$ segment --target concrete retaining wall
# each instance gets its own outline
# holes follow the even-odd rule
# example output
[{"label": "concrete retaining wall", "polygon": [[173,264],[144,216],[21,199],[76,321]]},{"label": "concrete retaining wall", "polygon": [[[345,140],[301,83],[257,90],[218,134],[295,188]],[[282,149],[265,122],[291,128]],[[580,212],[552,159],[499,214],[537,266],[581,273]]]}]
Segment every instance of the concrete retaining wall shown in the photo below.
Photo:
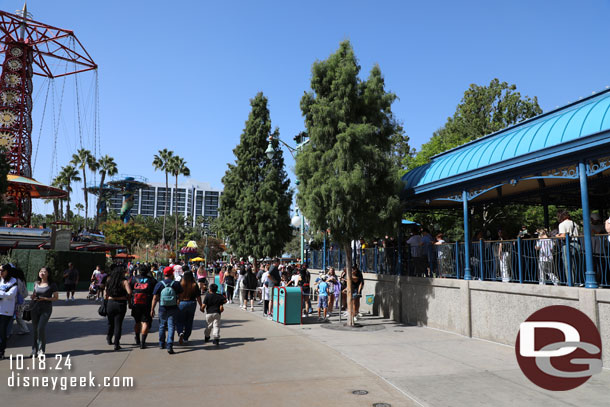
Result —
[{"label": "concrete retaining wall", "polygon": [[369,305],[362,301],[361,310],[409,324],[431,327],[514,346],[520,323],[536,310],[551,305],[567,305],[579,309],[590,317],[597,324],[602,337],[604,366],[610,366],[610,289],[591,289],[572,287],[561,287],[493,282],[389,276],[364,273],[365,283],[363,291],[363,301],[369,295],[375,295],[373,304]]}]

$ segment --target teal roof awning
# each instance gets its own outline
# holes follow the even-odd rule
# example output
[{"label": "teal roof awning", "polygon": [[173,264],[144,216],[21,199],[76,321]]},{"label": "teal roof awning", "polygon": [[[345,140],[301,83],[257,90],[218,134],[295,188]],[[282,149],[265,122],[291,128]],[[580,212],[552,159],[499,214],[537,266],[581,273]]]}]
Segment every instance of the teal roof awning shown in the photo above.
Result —
[{"label": "teal roof awning", "polygon": [[471,172],[524,156],[528,156],[530,161],[537,159],[531,155],[579,139],[588,137],[610,129],[610,90],[606,91],[560,108],[524,121],[495,133],[488,135],[433,157],[429,164],[414,169],[403,176],[406,189],[416,191],[426,189],[441,180],[458,177],[465,178]]}]

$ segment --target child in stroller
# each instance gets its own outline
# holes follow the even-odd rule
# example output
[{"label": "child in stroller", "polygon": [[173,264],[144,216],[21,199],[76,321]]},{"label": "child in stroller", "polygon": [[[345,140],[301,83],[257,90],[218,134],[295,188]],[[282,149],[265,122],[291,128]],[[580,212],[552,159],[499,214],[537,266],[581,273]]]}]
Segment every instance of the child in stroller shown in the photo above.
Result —
[{"label": "child in stroller", "polygon": [[96,298],[98,294],[98,290],[97,281],[92,281],[89,287],[89,292],[86,299],[91,300],[97,299]]}]

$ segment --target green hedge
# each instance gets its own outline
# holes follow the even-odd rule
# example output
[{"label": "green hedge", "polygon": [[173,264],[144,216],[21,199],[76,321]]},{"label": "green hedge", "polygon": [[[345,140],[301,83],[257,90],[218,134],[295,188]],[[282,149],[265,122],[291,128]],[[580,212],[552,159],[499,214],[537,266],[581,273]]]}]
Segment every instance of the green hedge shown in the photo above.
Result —
[{"label": "green hedge", "polygon": [[12,251],[12,255],[15,260],[16,265],[23,270],[30,290],[33,288],[33,284],[37,278],[40,268],[46,265],[50,270],[51,276],[51,280],[59,284],[59,288],[63,287],[63,272],[67,267],[69,262],[73,263],[75,268],[79,271],[79,283],[77,289],[84,290],[89,288],[91,274],[97,265],[106,266],[106,257],[105,253],[80,252],[72,251],[39,250],[33,249],[16,249]]}]

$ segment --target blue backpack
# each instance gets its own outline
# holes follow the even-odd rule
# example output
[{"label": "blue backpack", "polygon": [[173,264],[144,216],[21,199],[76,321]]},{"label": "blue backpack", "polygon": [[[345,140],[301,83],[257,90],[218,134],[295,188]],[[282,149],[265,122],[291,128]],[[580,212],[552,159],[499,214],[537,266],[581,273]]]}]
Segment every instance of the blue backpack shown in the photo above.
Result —
[{"label": "blue backpack", "polygon": [[177,306],[177,298],[176,293],[172,286],[173,282],[168,285],[162,281],[164,287],[160,294],[160,306]]}]

